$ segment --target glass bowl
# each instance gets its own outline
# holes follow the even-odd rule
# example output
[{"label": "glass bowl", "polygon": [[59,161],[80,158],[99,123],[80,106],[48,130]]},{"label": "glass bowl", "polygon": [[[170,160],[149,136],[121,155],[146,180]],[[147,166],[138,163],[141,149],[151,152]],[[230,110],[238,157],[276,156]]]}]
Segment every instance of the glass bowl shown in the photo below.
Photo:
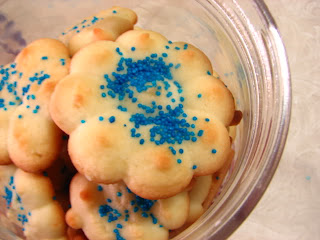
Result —
[{"label": "glass bowl", "polygon": [[[226,239],[243,222],[256,205],[266,189],[278,165],[286,140],[290,117],[291,101],[291,92],[290,77],[285,49],[275,23],[264,2],[257,0],[238,1],[230,0],[195,0],[191,1],[171,0],[144,1],[140,0],[94,0],[90,1],[68,0],[26,0],[22,2],[18,0],[0,0],[0,65],[13,60],[18,51],[28,42],[43,37],[57,38],[65,28],[71,26],[83,18],[112,6],[117,5],[131,8],[137,13],[139,18],[137,26],[159,32],[172,41],[186,41],[200,48],[211,60],[214,68],[234,95],[237,109],[242,111],[244,117],[237,129],[237,135],[234,146],[236,153],[232,166],[219,194],[210,208],[191,226],[173,239]],[[11,240],[12,235],[2,226],[1,236]]]}]

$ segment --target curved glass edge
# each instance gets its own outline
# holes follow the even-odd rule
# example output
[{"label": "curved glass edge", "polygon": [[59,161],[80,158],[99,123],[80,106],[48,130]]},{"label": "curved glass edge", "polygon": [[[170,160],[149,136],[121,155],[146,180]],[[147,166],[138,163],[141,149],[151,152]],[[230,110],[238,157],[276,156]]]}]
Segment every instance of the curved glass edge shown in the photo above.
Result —
[{"label": "curved glass edge", "polygon": [[[261,198],[266,190],[278,166],[286,141],[289,127],[291,112],[291,86],[289,66],[285,48],[274,20],[264,2],[257,0],[252,0],[251,5],[248,4],[242,8],[241,4],[233,1],[228,8],[234,11],[248,8],[248,5],[258,11],[259,23],[263,25],[258,30],[251,25],[251,16],[248,16],[245,11],[240,14],[241,22],[249,25],[250,34],[255,34],[255,38],[261,38],[262,30],[267,31],[268,37],[272,44],[272,49],[267,50],[273,51],[272,60],[277,64],[270,64],[273,84],[275,83],[279,89],[274,89],[275,93],[271,94],[267,100],[278,101],[274,115],[279,117],[273,117],[277,121],[270,120],[270,125],[269,130],[272,127],[273,134],[264,139],[266,147],[271,153],[265,153],[263,149],[259,156],[263,157],[267,156],[268,161],[256,173],[251,184],[246,189],[246,194],[238,198],[237,204],[228,204],[233,208],[227,213],[223,215],[224,219],[214,222],[209,219],[216,212],[212,211],[213,214],[201,219],[189,230],[182,234],[179,239],[225,239],[231,235],[249,215]],[[223,196],[219,199],[221,204],[217,204],[216,209],[229,203]],[[211,227],[199,225],[203,223],[213,225]],[[260,131],[267,131],[266,126]],[[259,51],[257,55],[264,54]],[[229,194],[224,194],[231,196],[228,188]],[[259,101],[259,96],[256,97]]]},{"label": "curved glass edge", "polygon": [[285,145],[288,133],[291,115],[291,82],[290,73],[286,51],[275,21],[263,0],[253,0],[260,14],[261,20],[267,27],[269,35],[269,37],[272,41],[274,49],[271,49],[278,54],[275,55],[277,64],[279,76],[277,80],[280,88],[279,104],[279,122],[274,123],[279,131],[276,131],[276,135],[272,143],[272,152],[269,157],[273,161],[268,161],[267,163],[261,171],[260,175],[254,185],[252,186],[247,198],[243,201],[239,209],[234,214],[228,223],[222,227],[216,232],[211,235],[208,239],[225,239],[233,233],[249,215],[262,197],[271,181],[277,168],[281,158]]}]

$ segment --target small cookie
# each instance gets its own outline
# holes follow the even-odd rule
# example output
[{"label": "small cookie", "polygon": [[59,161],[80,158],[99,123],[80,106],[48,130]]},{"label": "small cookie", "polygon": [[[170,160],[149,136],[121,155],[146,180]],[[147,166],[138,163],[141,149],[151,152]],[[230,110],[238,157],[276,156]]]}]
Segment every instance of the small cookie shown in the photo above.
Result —
[{"label": "small cookie", "polygon": [[70,28],[63,32],[60,38],[68,47],[70,51],[71,55],[74,55],[78,50],[87,45],[93,42],[100,40],[107,40],[114,41],[123,33],[129,30],[133,30],[134,25],[137,21],[137,16],[135,12],[130,9],[121,7],[113,7],[106,10],[104,10],[93,16],[86,18],[76,25]]},{"label": "small cookie", "polygon": [[134,194],[126,187],[124,183],[120,183],[105,185],[99,185],[89,181],[81,174],[77,174],[73,179],[70,186],[70,197],[72,208],[67,212],[66,217],[67,224],[74,229],[82,229],[88,238],[93,240],[108,239],[142,239],[168,239],[168,230],[178,228],[183,225],[188,216],[189,204],[188,192],[183,192],[175,196],[168,199],[156,200],[146,200]]},{"label": "small cookie", "polygon": [[90,180],[107,184],[123,180],[134,193],[147,199],[156,199],[167,198],[185,190],[193,177],[209,175],[221,168],[231,149],[227,128],[232,121],[235,110],[233,97],[222,81],[214,77],[210,61],[200,50],[189,44],[183,43],[172,43],[159,33],[143,30],[132,30],[121,35],[115,42],[107,41],[98,41],[83,48],[73,57],[69,74],[57,86],[51,99],[50,110],[51,115],[57,125],[70,136],[68,149],[71,159],[77,170]]},{"label": "small cookie", "polygon": [[50,179],[40,174],[34,174],[25,172],[20,169],[18,169],[12,165],[0,166],[0,175],[1,183],[3,183],[3,178],[9,178],[5,184],[1,186],[1,193],[6,202],[8,210],[7,213],[7,217],[22,228],[25,238],[31,240],[35,239],[66,240],[66,227],[64,219],[64,213],[60,205],[55,199],[54,191]]},{"label": "small cookie", "polygon": [[0,132],[0,164],[9,164],[12,160],[18,167],[30,172],[39,172],[49,167],[56,158],[60,150],[62,132],[52,121],[48,111],[48,103],[55,86],[60,79],[67,75],[70,61],[68,50],[60,41],[52,39],[40,39],[33,42],[23,49],[17,57],[14,63],[8,65],[0,69],[0,75],[1,81],[0,90],[0,115],[1,119]]}]

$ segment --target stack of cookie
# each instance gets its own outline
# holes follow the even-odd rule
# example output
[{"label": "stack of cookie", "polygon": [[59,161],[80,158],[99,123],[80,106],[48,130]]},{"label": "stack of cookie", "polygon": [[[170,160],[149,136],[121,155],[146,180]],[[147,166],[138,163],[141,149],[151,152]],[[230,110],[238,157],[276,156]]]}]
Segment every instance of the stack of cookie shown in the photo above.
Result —
[{"label": "stack of cookie", "polygon": [[63,33],[60,40],[42,39],[35,41],[22,50],[14,62],[0,68],[0,185],[0,192],[7,218],[23,230],[18,233],[28,239],[87,239],[91,240],[132,239],[168,239],[181,231],[197,220],[210,204],[217,193],[233,159],[232,142],[228,129],[241,121],[241,113],[236,111],[232,94],[213,70],[210,62],[204,53],[186,42],[171,42],[159,33],[134,27],[138,17],[131,9],[113,7],[83,20]]}]

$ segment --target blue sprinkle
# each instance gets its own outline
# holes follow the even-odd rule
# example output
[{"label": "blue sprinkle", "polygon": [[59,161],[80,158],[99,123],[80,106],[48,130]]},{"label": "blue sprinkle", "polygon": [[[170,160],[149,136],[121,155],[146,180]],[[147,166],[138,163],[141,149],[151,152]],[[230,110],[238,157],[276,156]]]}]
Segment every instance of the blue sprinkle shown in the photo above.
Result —
[{"label": "blue sprinkle", "polygon": [[18,117],[20,120],[23,116],[22,115],[18,115]]},{"label": "blue sprinkle", "polygon": [[100,116],[99,117],[99,121],[103,121],[104,119],[104,117]]},{"label": "blue sprinkle", "polygon": [[167,45],[164,47],[167,49],[171,48]]},{"label": "blue sprinkle", "polygon": [[180,63],[176,65],[175,68],[176,69],[177,69],[182,65]]},{"label": "blue sprinkle", "polygon": [[98,191],[102,191],[103,189],[104,188],[100,185],[98,185],[97,189]]},{"label": "blue sprinkle", "polygon": [[171,101],[173,104],[176,100],[175,99],[171,99]]},{"label": "blue sprinkle", "polygon": [[216,149],[212,149],[212,151],[210,151],[214,154],[218,152],[217,151]]},{"label": "blue sprinkle", "polygon": [[188,47],[188,44],[184,44],[184,49],[185,51]]},{"label": "blue sprinkle", "polygon": [[133,47],[132,46],[131,51],[135,51],[136,49],[137,48]]},{"label": "blue sprinkle", "polygon": [[180,97],[180,102],[184,102],[185,98],[184,100],[184,97]]},{"label": "blue sprinkle", "polygon": [[123,54],[118,46],[116,49],[116,51],[121,57]]},{"label": "blue sprinkle", "polygon": [[172,44],[172,41],[168,41],[169,44]]},{"label": "blue sprinkle", "polygon": [[55,200],[57,199],[56,196],[53,196],[52,199]]},{"label": "blue sprinkle", "polygon": [[183,149],[179,149],[179,153],[182,154],[184,153],[184,150]]},{"label": "blue sprinkle", "polygon": [[201,98],[202,96],[202,94],[198,94],[198,96],[196,97]]},{"label": "blue sprinkle", "polygon": [[200,137],[203,136],[204,131],[203,130],[199,130],[197,135]]},{"label": "blue sprinkle", "polygon": [[191,124],[191,128],[195,128],[195,124]]},{"label": "blue sprinkle", "polygon": [[205,121],[208,122],[211,120],[209,118],[205,118]]},{"label": "blue sprinkle", "polygon": [[161,95],[161,92],[157,91],[156,90],[156,95],[159,96]]},{"label": "blue sprinkle", "polygon": [[144,139],[140,139],[140,144],[143,145],[145,141]]},{"label": "blue sprinkle", "polygon": [[112,115],[109,119],[109,120],[110,123],[114,123],[115,121],[115,117],[113,116]]},{"label": "blue sprinkle", "polygon": [[137,208],[136,206],[133,211],[136,212],[140,211],[139,210],[138,206]]},{"label": "blue sprinkle", "polygon": [[177,159],[177,163],[180,164],[182,163],[182,160],[181,159]]},{"label": "blue sprinkle", "polygon": [[311,176],[306,176],[306,180],[309,180],[307,181],[311,180]]},{"label": "blue sprinkle", "polygon": [[197,165],[193,165],[192,169],[195,170],[197,167]]},{"label": "blue sprinkle", "polygon": [[195,137],[193,137],[191,138],[192,142],[196,142],[197,140],[197,138]]},{"label": "blue sprinkle", "polygon": [[35,109],[33,111],[34,114],[38,113],[38,111],[39,110]]},{"label": "blue sprinkle", "polygon": [[107,201],[109,203],[113,202],[112,201],[112,200],[108,198]]},{"label": "blue sprinkle", "polygon": [[81,123],[85,123],[86,121],[85,120],[81,120]]},{"label": "blue sprinkle", "polygon": [[100,85],[100,89],[102,90],[106,87],[104,85]]},{"label": "blue sprinkle", "polygon": [[47,56],[44,56],[40,59],[45,60],[49,59],[48,58]]},{"label": "blue sprinkle", "polygon": [[162,226],[164,225],[159,225],[160,228],[164,227]]},{"label": "blue sprinkle", "polygon": [[158,221],[156,217],[155,218],[153,214],[150,214],[150,215],[152,219],[153,224],[157,224]]},{"label": "blue sprinkle", "polygon": [[120,197],[122,196],[122,193],[121,192],[117,192],[117,196]]},{"label": "blue sprinkle", "polygon": [[168,57],[168,54],[166,53],[162,53],[163,58],[164,57]]},{"label": "blue sprinkle", "polygon": [[158,56],[156,55],[158,54],[154,53],[150,55],[152,59],[153,58],[156,58]]},{"label": "blue sprinkle", "polygon": [[120,224],[115,225],[118,226],[116,227],[122,229],[124,227]]},{"label": "blue sprinkle", "polygon": [[118,12],[115,10],[113,10],[114,15],[116,13]]},{"label": "blue sprinkle", "polygon": [[144,211],[141,215],[142,217],[147,218],[148,218],[148,214],[145,212]]},{"label": "blue sprinkle", "polygon": [[38,105],[34,108],[38,110],[40,109],[40,106]]},{"label": "blue sprinkle", "polygon": [[102,93],[101,95],[104,99],[106,97],[106,93]]},{"label": "blue sprinkle", "polygon": [[175,47],[176,50],[180,50],[180,48],[179,47]]},{"label": "blue sprinkle", "polygon": [[176,151],[171,145],[169,148],[174,156],[175,154],[176,156]]},{"label": "blue sprinkle", "polygon": [[207,75],[212,75],[210,71],[207,71]]},{"label": "blue sprinkle", "polygon": [[197,117],[195,116],[191,119],[195,121],[197,120]]}]

